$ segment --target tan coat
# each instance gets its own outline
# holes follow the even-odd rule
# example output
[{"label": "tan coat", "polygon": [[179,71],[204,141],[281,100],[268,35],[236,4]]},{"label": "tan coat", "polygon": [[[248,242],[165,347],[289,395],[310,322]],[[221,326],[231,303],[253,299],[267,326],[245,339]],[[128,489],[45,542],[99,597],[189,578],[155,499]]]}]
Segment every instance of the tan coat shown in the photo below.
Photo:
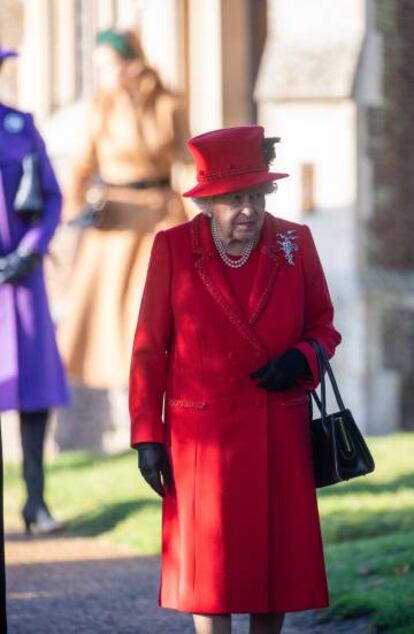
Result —
[{"label": "tan coat", "polygon": [[[133,336],[153,238],[158,230],[170,227],[187,219],[180,196],[168,186],[139,190],[124,187],[107,187],[105,190],[111,217],[116,219],[116,227],[105,231],[93,228],[84,231],[77,249],[67,301],[67,310],[59,332],[59,341],[70,377],[96,389],[127,386]],[[186,145],[189,134],[185,112],[179,98],[159,86],[150,71],[145,74],[133,94],[123,89],[111,94],[96,94],[91,103],[88,133],[81,156],[75,164],[66,197],[66,218],[75,215],[82,209],[92,178],[98,174],[104,182],[116,185],[137,181],[169,178],[174,163],[189,163]]]}]

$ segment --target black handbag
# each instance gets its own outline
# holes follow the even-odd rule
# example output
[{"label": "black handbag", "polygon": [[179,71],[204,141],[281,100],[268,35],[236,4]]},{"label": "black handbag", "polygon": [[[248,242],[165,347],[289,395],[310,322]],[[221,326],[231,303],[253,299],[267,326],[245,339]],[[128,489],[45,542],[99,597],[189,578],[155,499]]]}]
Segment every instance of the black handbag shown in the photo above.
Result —
[{"label": "black handbag", "polygon": [[22,219],[30,221],[39,219],[43,211],[43,199],[39,175],[38,158],[37,153],[30,153],[24,156],[22,163],[22,167],[23,171],[19,186],[15,196],[13,206],[15,211]]},{"label": "black handbag", "polygon": [[[357,426],[350,410],[345,408],[333,372],[326,354],[322,346],[315,340],[310,341],[315,350],[318,362],[321,397],[315,391],[311,391],[309,400],[310,408],[310,426],[315,479],[317,487],[323,487],[370,473],[374,470],[375,466],[374,460],[360,431]],[[325,370],[329,378],[340,411],[327,415],[326,406],[326,393]],[[320,412],[321,417],[313,420],[312,403],[312,396]]]}]

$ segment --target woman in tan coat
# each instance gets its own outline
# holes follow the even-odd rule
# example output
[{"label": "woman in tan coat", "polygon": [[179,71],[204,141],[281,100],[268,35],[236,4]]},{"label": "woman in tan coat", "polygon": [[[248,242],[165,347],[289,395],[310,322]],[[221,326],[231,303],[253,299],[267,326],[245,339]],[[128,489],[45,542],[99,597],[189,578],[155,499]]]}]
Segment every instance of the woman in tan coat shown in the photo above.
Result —
[{"label": "woman in tan coat", "polygon": [[189,134],[184,108],[179,98],[164,87],[157,73],[148,66],[139,41],[134,33],[109,30],[98,34],[94,61],[98,72],[99,88],[91,100],[88,130],[81,154],[74,167],[66,198],[66,217],[76,216],[85,206],[85,199],[97,201],[104,208],[98,215],[98,226],[90,227],[83,232],[76,254],[67,301],[67,310],[60,331],[60,344],[70,377],[96,389],[127,386],[134,327],[154,235],[158,230],[170,227],[187,219],[181,200],[171,187],[171,173],[173,166],[189,162],[185,142]]}]

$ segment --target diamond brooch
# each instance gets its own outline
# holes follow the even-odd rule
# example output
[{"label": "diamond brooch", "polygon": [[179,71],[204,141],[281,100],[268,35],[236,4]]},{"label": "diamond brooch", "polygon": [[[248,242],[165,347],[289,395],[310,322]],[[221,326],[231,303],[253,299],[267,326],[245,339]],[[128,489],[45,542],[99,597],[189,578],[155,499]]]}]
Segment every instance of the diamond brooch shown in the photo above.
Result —
[{"label": "diamond brooch", "polygon": [[280,244],[285,256],[285,258],[290,265],[294,265],[295,263],[293,258],[294,252],[299,250],[299,246],[294,242],[297,238],[295,234],[296,230],[292,229],[287,231],[286,233],[277,233],[278,239],[279,244]]}]

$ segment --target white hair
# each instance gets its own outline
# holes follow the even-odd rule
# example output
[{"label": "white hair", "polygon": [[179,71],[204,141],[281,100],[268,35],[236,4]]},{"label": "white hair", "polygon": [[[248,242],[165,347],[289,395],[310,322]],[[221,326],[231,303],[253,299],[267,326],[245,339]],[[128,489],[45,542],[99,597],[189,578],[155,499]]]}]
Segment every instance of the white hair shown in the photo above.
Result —
[{"label": "white hair", "polygon": [[[210,210],[210,203],[216,199],[220,197],[220,195],[215,196],[195,197],[190,199],[195,203],[202,213],[212,218],[212,214]],[[278,185],[276,181],[272,181],[270,182],[264,183],[257,186],[252,186],[252,189],[261,189],[265,195],[267,195],[276,192],[278,188]],[[238,191],[244,191],[243,189]],[[230,192],[231,194],[236,192]]]},{"label": "white hair", "polygon": [[212,217],[212,214],[210,210],[210,202],[215,198],[211,196],[208,197],[204,197],[192,198],[191,199],[196,205],[203,214],[209,216],[207,217]]}]

